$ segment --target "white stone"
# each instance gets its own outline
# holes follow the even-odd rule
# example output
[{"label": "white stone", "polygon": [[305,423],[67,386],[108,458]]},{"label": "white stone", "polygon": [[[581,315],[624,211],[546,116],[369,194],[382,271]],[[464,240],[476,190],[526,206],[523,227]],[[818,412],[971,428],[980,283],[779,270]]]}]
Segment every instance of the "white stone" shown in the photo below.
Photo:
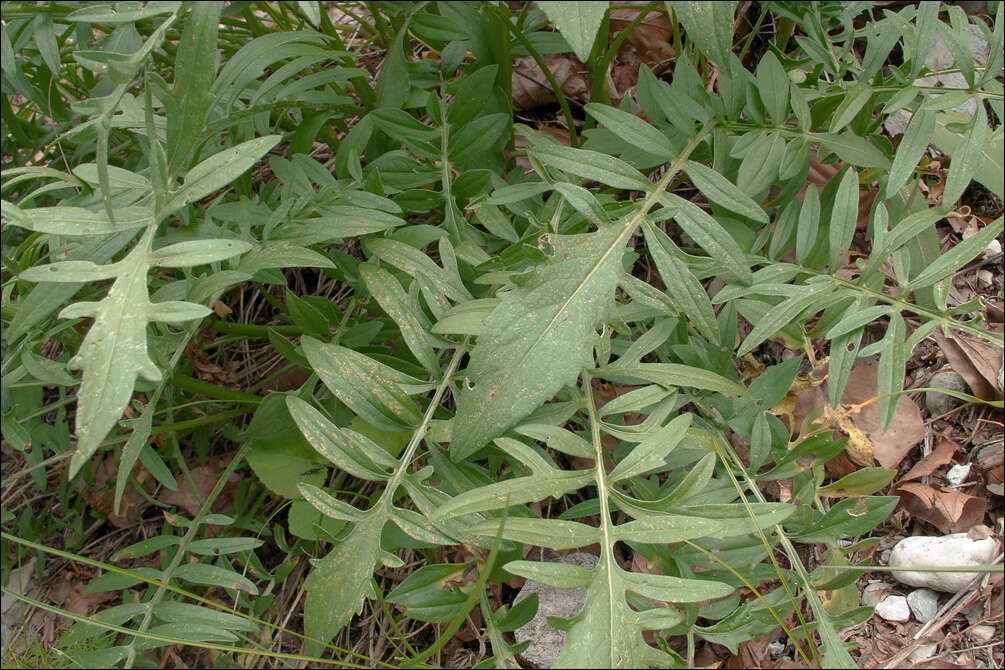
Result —
[{"label": "white stone", "polygon": [[917,621],[924,624],[934,618],[938,611],[939,603],[939,595],[934,591],[927,588],[923,588],[912,591],[907,597],[907,601],[912,613]]},{"label": "white stone", "polygon": [[[903,539],[893,548],[887,565],[898,567],[963,567],[983,565],[990,565],[996,555],[997,542],[992,536],[979,540],[971,539],[967,533],[958,533],[939,537],[917,536]],[[920,572],[908,570],[896,570],[891,573],[897,581],[911,586],[926,587],[943,592],[956,593],[968,585],[979,573],[943,572]]]},{"label": "white stone", "polygon": [[969,629],[969,634],[977,640],[984,642],[990,641],[995,636],[995,629],[993,626],[985,625],[979,625]]},{"label": "white stone", "polygon": [[863,590],[861,598],[861,602],[863,606],[874,607],[885,597],[888,591],[892,588],[891,585],[878,580],[876,581],[871,581]]},{"label": "white stone", "polygon": [[[548,616],[568,618],[574,617],[582,610],[586,600],[586,589],[582,587],[570,589],[561,589],[528,579],[514,601],[514,605],[534,593],[538,594],[539,601],[537,613],[533,619],[514,633],[517,644],[530,639],[530,645],[520,656],[534,667],[549,668],[553,666],[565,641],[565,632],[553,628],[547,621]],[[559,562],[591,569],[597,564],[597,557],[583,552],[578,552],[562,557]]]},{"label": "white stone", "polygon": [[947,472],[946,477],[949,484],[954,487],[959,486],[967,479],[970,473],[971,465],[968,463],[953,465]]},{"label": "white stone", "polygon": [[[925,395],[925,404],[932,417],[941,416],[956,408],[962,401],[949,395],[934,391],[928,391]],[[935,374],[926,385],[931,388],[937,388],[966,393],[970,390],[964,378],[956,372],[951,370],[946,370]]]},{"label": "white stone", "polygon": [[989,258],[1001,253],[1003,249],[1001,243],[997,239],[993,239],[987,246],[983,252],[983,256],[986,258]]},{"label": "white stone", "polygon": [[906,597],[891,595],[886,598],[876,605],[875,611],[879,616],[888,621],[901,622],[905,622],[910,619],[911,613]]}]

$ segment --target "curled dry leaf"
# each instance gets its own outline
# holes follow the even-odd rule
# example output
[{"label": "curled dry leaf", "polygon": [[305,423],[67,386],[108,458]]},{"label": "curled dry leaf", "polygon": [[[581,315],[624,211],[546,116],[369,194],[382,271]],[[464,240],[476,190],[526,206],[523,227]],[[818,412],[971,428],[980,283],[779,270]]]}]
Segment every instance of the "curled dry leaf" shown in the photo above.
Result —
[{"label": "curled dry leaf", "polygon": [[987,506],[987,501],[949,488],[923,484],[919,482],[906,482],[894,488],[893,493],[901,497],[901,506],[913,516],[929,522],[944,534],[963,532],[983,521]]},{"label": "curled dry leaf", "polygon": [[[984,400],[999,400],[1003,397],[1002,393],[997,387],[997,379],[1003,358],[1003,349],[995,344],[965,333],[954,332],[950,337],[946,337],[937,329],[932,335],[954,370],[966,380],[974,395]],[[996,324],[997,330],[1001,331],[1001,324]]]},{"label": "curled dry leaf", "polygon": [[891,424],[886,433],[880,433],[878,407],[873,401],[878,395],[876,366],[858,365],[851,370],[839,410],[829,407],[826,384],[808,389],[800,395],[793,413],[794,425],[798,427],[809,413],[816,408],[824,408],[824,416],[821,421],[845,432],[850,437],[846,453],[855,464],[871,467],[873,459],[885,468],[895,469],[912,448],[924,439],[925,429],[920,409],[909,397],[902,396]]}]

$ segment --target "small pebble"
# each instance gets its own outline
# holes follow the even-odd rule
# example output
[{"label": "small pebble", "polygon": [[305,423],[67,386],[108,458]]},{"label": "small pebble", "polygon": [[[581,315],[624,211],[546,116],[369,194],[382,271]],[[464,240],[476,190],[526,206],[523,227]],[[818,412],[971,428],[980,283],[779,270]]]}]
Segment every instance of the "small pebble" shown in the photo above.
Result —
[{"label": "small pebble", "polygon": [[939,644],[935,644],[929,644],[920,646],[911,653],[910,658],[912,662],[919,663],[928,659],[935,655]]},{"label": "small pebble", "polygon": [[876,605],[875,611],[879,616],[888,621],[899,622],[905,622],[909,620],[911,615],[911,611],[906,598],[902,596],[898,596],[890,595]]},{"label": "small pebble", "polygon": [[992,639],[995,634],[995,629],[993,626],[983,625],[978,625],[969,630],[970,635],[981,642],[986,642]]},{"label": "small pebble", "polygon": [[959,486],[967,479],[970,473],[971,464],[958,464],[951,467],[947,472],[946,477],[949,484],[954,487]]},{"label": "small pebble", "polygon": [[994,283],[994,274],[989,270],[983,269],[978,272],[977,278],[979,285],[983,288],[991,288]]},{"label": "small pebble", "polygon": [[861,600],[862,606],[874,607],[885,597],[887,593],[892,587],[888,584],[881,581],[871,581],[863,590]]},{"label": "small pebble", "polygon": [[[960,405],[962,401],[946,394],[934,391],[930,391],[925,393],[925,404],[933,417],[940,416],[947,413]],[[969,387],[961,375],[954,371],[949,370],[935,374],[928,383],[927,387],[945,389],[965,393],[969,393]]]},{"label": "small pebble", "polygon": [[1001,253],[1003,249],[1001,243],[997,239],[993,239],[987,246],[984,250],[982,255],[986,258],[989,258]]},{"label": "small pebble", "polygon": [[907,597],[907,601],[911,611],[917,621],[924,624],[933,619],[938,611],[938,605],[939,595],[934,591],[927,588],[922,588],[911,592]]}]

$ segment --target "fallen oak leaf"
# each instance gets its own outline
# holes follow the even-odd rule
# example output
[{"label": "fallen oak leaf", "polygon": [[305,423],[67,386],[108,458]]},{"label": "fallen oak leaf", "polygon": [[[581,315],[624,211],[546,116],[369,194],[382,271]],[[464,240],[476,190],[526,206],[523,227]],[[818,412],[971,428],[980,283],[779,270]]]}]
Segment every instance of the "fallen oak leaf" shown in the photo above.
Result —
[{"label": "fallen oak leaf", "polygon": [[997,378],[1002,362],[1002,348],[995,344],[965,333],[955,332],[948,338],[937,329],[931,334],[953,369],[964,378],[975,396],[987,401],[1001,400],[1003,396],[1001,391],[997,389]]},{"label": "fallen oak leaf", "polygon": [[963,532],[983,521],[987,506],[987,501],[955,490],[923,484],[919,482],[906,482],[894,488],[892,493],[901,497],[900,505],[913,516],[929,522],[944,534]]}]

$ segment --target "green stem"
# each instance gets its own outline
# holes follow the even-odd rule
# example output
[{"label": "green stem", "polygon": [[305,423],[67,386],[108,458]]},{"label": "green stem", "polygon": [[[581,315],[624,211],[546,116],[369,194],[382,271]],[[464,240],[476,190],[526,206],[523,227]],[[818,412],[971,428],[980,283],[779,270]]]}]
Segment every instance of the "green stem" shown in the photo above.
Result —
[{"label": "green stem", "polygon": [[246,392],[238,391],[195,379],[184,375],[176,371],[171,377],[172,384],[179,388],[203,395],[210,398],[241,404],[259,405],[262,401],[262,397]]},{"label": "green stem", "polygon": [[225,334],[239,335],[257,338],[267,338],[269,329],[275,330],[279,334],[290,336],[298,336],[303,335],[305,331],[298,326],[290,325],[263,325],[239,323],[217,320],[213,322],[213,327],[219,332]]}]

